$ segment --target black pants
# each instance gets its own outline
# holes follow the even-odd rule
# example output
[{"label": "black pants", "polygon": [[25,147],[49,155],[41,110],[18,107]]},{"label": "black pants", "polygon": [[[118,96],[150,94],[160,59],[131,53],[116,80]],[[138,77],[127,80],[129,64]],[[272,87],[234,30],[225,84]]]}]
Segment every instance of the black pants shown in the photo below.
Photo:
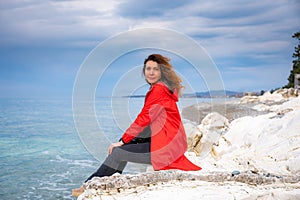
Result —
[{"label": "black pants", "polygon": [[122,146],[113,148],[112,152],[106,159],[96,172],[91,175],[85,182],[92,179],[93,177],[97,177],[110,176],[117,172],[122,173],[128,161],[129,162],[145,164],[151,164],[150,151],[150,143],[146,142],[148,143],[129,144],[125,144]]}]

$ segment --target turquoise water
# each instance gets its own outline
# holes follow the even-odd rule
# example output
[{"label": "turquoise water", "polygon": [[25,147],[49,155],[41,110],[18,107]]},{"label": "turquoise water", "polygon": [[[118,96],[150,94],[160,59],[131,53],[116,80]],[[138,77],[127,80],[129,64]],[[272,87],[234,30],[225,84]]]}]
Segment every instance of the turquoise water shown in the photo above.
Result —
[{"label": "turquoise water", "polygon": [[[98,168],[100,163],[105,157],[109,143],[102,146],[99,153],[102,160],[98,161],[87,151],[81,141],[74,125],[72,109],[72,101],[65,99],[39,100],[31,99],[0,99],[0,165],[1,169],[0,174],[0,199],[74,199],[71,195],[71,189],[79,187],[84,180],[93,172]],[[122,130],[114,124],[114,119],[110,116],[111,108],[111,100],[103,98],[96,101],[97,118],[102,124],[103,131],[108,134],[107,138],[113,140],[121,136]],[[129,100],[130,107],[128,108],[131,118],[134,118],[143,105],[143,98]],[[145,170],[145,166],[132,164],[134,165],[128,165],[125,172],[141,172]],[[187,99],[178,106],[185,106],[195,103],[195,100]]]},{"label": "turquoise water", "polygon": [[98,162],[92,158],[88,152],[86,152],[79,139],[74,127],[71,106],[71,102],[64,100],[43,100],[17,99],[0,99],[0,158],[1,162],[0,181],[1,182],[0,193],[1,199],[72,199],[70,195],[71,188],[76,186],[90,173],[97,167]]}]

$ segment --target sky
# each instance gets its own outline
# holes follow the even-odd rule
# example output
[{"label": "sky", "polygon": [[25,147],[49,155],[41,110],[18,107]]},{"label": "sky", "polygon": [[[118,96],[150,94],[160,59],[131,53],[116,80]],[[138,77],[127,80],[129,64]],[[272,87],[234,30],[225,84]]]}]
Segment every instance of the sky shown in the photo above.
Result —
[{"label": "sky", "polygon": [[[298,41],[291,37],[295,32],[300,31],[300,0],[261,0],[257,1],[249,0],[240,1],[236,0],[217,0],[213,1],[195,0],[163,0],[113,0],[109,1],[89,0],[0,0],[0,97],[37,97],[41,98],[60,97],[72,97],[74,84],[81,66],[93,50],[100,44],[110,38],[128,31],[144,28],[161,28],[178,32],[187,36],[203,47],[217,67],[226,90],[242,92],[268,90],[284,86],[287,82],[292,65],[292,54]],[[192,73],[184,72],[184,65],[189,65],[179,57],[169,52],[164,52],[154,49],[148,49],[129,54],[113,61],[111,68],[118,72],[118,67],[126,66],[128,71],[142,65],[146,55],[158,52],[164,53],[171,58],[171,62],[176,69],[178,68],[184,79],[198,91],[206,91],[207,87],[201,77],[197,80],[192,77]],[[110,95],[123,74],[111,79],[107,70],[107,75],[99,81],[100,96]]]}]

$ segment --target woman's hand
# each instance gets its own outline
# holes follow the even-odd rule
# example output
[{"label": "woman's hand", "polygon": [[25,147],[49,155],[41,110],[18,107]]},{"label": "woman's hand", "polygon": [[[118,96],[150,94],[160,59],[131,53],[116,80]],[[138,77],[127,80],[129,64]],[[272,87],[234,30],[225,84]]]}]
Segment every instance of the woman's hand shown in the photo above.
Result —
[{"label": "woman's hand", "polygon": [[109,146],[108,150],[108,154],[110,155],[114,147],[122,146],[124,144],[121,140],[120,142],[113,143]]}]

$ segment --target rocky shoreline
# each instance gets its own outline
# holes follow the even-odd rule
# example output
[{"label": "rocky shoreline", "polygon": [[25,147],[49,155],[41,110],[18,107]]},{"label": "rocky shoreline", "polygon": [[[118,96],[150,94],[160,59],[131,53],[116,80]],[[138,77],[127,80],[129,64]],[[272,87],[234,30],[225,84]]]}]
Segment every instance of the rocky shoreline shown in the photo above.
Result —
[{"label": "rocky shoreline", "polygon": [[204,117],[213,112],[216,112],[226,117],[230,122],[234,120],[235,119],[246,116],[255,116],[267,113],[267,111],[261,111],[253,109],[253,107],[258,104],[256,103],[249,103],[241,104],[238,99],[234,99],[236,100],[232,100],[224,102],[214,102],[210,103],[206,102],[201,103],[186,107],[182,109],[182,116],[183,118],[191,121],[197,123],[195,124],[200,124]]},{"label": "rocky shoreline", "polygon": [[250,171],[242,172],[235,171],[230,173],[228,172],[211,172],[199,174],[189,173],[173,170],[165,171],[150,172],[141,174],[133,175],[124,175],[116,174],[110,177],[95,178],[86,183],[86,194],[80,198],[83,199],[87,199],[92,198],[96,196],[101,196],[114,195],[122,193],[131,193],[140,192],[147,189],[151,186],[157,186],[162,185],[168,182],[172,182],[177,181],[181,182],[184,181],[195,181],[216,182],[214,183],[223,182],[237,182],[244,183],[250,185],[256,186],[261,185],[270,185],[274,184],[278,185],[295,184],[294,187],[300,189],[300,185],[296,184],[300,182],[300,176],[290,176],[274,175],[267,173],[261,174],[255,173]]},{"label": "rocky shoreline", "polygon": [[210,102],[204,102],[183,108],[182,113],[181,112],[183,118],[189,120],[198,124],[200,124],[204,117],[213,112],[217,112],[227,118],[230,122],[235,119],[240,118],[246,116],[255,116],[265,114],[271,111],[269,110],[265,109],[257,109],[256,106],[261,105],[268,107],[282,104],[290,98],[294,98],[298,96],[299,92],[297,89],[290,88],[292,89],[282,89],[275,91],[271,94],[270,92],[266,92],[263,96],[245,96],[241,98],[234,98],[218,100],[213,100]]},{"label": "rocky shoreline", "polygon": [[[82,200],[111,200],[137,200],[142,199],[147,200],[182,199],[187,200],[206,199],[297,199],[300,195],[300,128],[299,124],[300,118],[300,96],[294,91],[281,90],[272,94],[268,93],[257,97],[247,96],[236,101],[232,101],[226,104],[227,109],[224,115],[218,112],[216,108],[221,108],[225,105],[213,106],[215,111],[211,113],[211,107],[204,105],[195,105],[185,109],[186,115],[194,118],[184,123],[189,147],[187,154],[190,160],[204,169],[200,171],[192,172],[183,172],[179,170],[159,171],[148,171],[147,173],[122,175],[116,174],[110,177],[94,178],[86,183],[86,191],[77,199]],[[196,112],[200,114],[195,117]]]}]

